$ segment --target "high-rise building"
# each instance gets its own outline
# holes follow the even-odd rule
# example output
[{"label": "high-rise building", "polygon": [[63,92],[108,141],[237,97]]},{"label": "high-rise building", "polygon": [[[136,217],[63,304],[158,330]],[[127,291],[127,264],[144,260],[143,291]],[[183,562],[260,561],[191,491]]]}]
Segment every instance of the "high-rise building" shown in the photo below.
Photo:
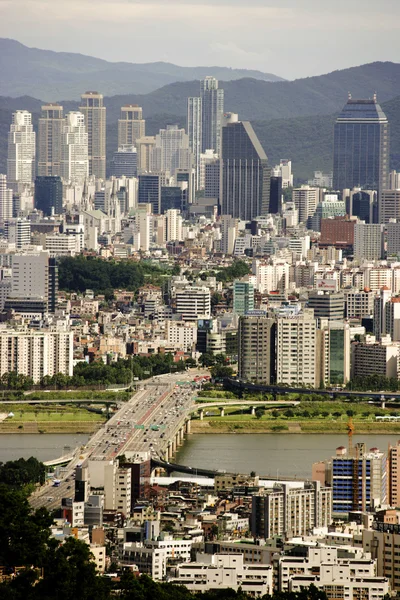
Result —
[{"label": "high-rise building", "polygon": [[243,380],[255,383],[268,385],[276,382],[275,363],[275,320],[264,316],[257,316],[245,315],[240,317],[239,321],[238,338],[238,375]]},{"label": "high-rise building", "polygon": [[8,139],[7,177],[9,187],[15,191],[19,191],[20,186],[26,184],[32,184],[34,179],[35,171],[36,137],[32,123],[32,117],[31,113],[25,110],[19,110],[13,113]]},{"label": "high-rise building", "polygon": [[346,384],[350,378],[350,326],[342,321],[327,321],[321,322],[321,380],[325,386],[331,385]]},{"label": "high-rise building", "polygon": [[292,198],[293,202],[294,202],[299,214],[299,221],[305,223],[307,222],[308,217],[314,215],[316,209],[319,202],[320,194],[320,188],[313,188],[307,185],[304,185],[299,188],[293,189]]},{"label": "high-rise building", "polygon": [[82,112],[74,111],[66,115],[62,134],[61,155],[61,175],[63,179],[72,183],[82,184],[89,173],[88,136],[85,125],[85,118]]},{"label": "high-rise building", "polygon": [[160,173],[144,173],[139,175],[138,200],[138,204],[151,204],[153,214],[159,214],[161,210],[161,189],[166,178]]},{"label": "high-rise building", "polygon": [[329,526],[332,518],[332,490],[327,487],[322,487],[319,481],[305,482],[304,487],[291,488],[289,484],[276,484],[274,488],[252,496],[251,533],[256,538],[270,539],[275,536],[285,536],[286,538],[309,535],[309,532],[315,528]]},{"label": "high-rise building", "polygon": [[200,318],[210,318],[211,312],[210,289],[204,286],[202,287],[189,287],[176,293],[176,313],[182,315],[182,320],[189,321],[194,321]]},{"label": "high-rise building", "polygon": [[153,150],[155,146],[155,136],[145,136],[136,140],[138,173],[145,173],[151,171],[151,158]]},{"label": "high-rise building", "polygon": [[0,174],[0,223],[3,224],[6,219],[12,218],[13,214],[13,194],[12,190],[8,188],[7,183],[7,176],[4,174]]},{"label": "high-rise building", "polygon": [[228,254],[233,254],[235,241],[237,237],[238,233],[238,219],[233,218],[229,215],[221,215],[221,252]]},{"label": "high-rise building", "polygon": [[396,255],[400,255],[400,222],[389,222],[386,227],[387,231],[387,256]]},{"label": "high-rise building", "polygon": [[219,154],[221,149],[221,133],[224,111],[224,90],[218,87],[218,80],[212,76],[208,76],[200,82],[200,94],[202,113],[202,153],[208,149],[212,149]]},{"label": "high-rise building", "polygon": [[170,209],[166,211],[166,242],[175,241],[182,241],[182,217],[179,210],[175,209]]},{"label": "high-rise building", "polygon": [[145,136],[145,121],[143,118],[143,109],[137,105],[126,105],[121,108],[121,113],[120,118],[118,121],[118,147],[127,146],[136,146],[136,140]]},{"label": "high-rise building", "polygon": [[354,240],[355,220],[350,220],[346,217],[334,217],[336,218],[321,219],[321,235],[319,241],[319,247],[326,248],[332,246],[336,248],[351,251],[354,245]]},{"label": "high-rise building", "polygon": [[189,138],[189,149],[193,156],[195,172],[195,184],[196,190],[201,189],[201,181],[200,168],[202,148],[202,101],[200,97],[188,97],[187,114],[187,131]]},{"label": "high-rise building", "polygon": [[89,175],[94,175],[98,178],[102,179],[106,179],[106,108],[103,104],[103,95],[97,92],[87,91],[81,97],[81,106],[78,108],[85,118],[85,125],[88,136]]},{"label": "high-rise building", "polygon": [[5,234],[9,243],[14,243],[17,249],[19,249],[31,243],[31,222],[26,219],[18,218],[13,218],[5,221]]},{"label": "high-rise building", "polygon": [[62,215],[63,203],[63,187],[61,178],[57,176],[38,176],[35,180],[35,208],[42,211],[45,216],[58,215]]},{"label": "high-rise building", "polygon": [[254,286],[252,282],[241,280],[235,280],[233,286],[233,312],[239,315],[244,315],[248,312],[254,310]]},{"label": "high-rise building", "polygon": [[280,214],[282,211],[282,176],[271,176],[270,183],[270,194],[269,209],[269,213],[274,214]]},{"label": "high-rise building", "polygon": [[42,107],[42,114],[39,119],[38,132],[38,165],[37,172],[39,176],[59,176],[61,173],[61,139],[64,125],[63,112],[63,107],[57,104],[47,104]]},{"label": "high-rise building", "polygon": [[384,189],[381,193],[380,212],[380,222],[386,224],[392,219],[394,219],[400,222],[400,189],[396,189],[392,190],[388,189]]},{"label": "high-rise building", "polygon": [[137,177],[137,152],[136,148],[132,145],[124,145],[119,147],[117,151],[113,153],[112,168],[112,174],[116,177]]},{"label": "high-rise building", "polygon": [[384,256],[384,230],[383,225],[377,224],[356,223],[354,229],[354,258],[361,261],[364,260],[381,260]]},{"label": "high-rise building", "polygon": [[220,167],[220,196],[221,214],[250,221],[258,216],[267,214],[269,210],[270,182],[270,170],[267,157],[256,135],[250,122],[239,122],[234,119],[222,128],[222,157]]},{"label": "high-rise building", "polygon": [[192,155],[189,149],[189,137],[183,128],[179,128],[178,125],[167,125],[167,129],[160,129],[159,134],[156,135],[156,144],[152,154],[152,170],[166,172],[174,175],[177,169],[187,169],[192,167]]},{"label": "high-rise building", "polygon": [[375,337],[372,335],[372,341],[368,340],[368,343],[363,343],[357,342],[352,344],[351,374],[352,378],[357,377],[362,378],[367,377],[373,374],[388,378],[398,378],[399,372],[398,366],[399,362],[399,347],[398,343],[390,343],[385,340],[381,343],[374,343]]},{"label": "high-rise building", "polygon": [[315,317],[308,313],[304,313],[289,318],[280,316],[277,320],[276,354],[277,358],[276,365],[278,384],[286,384],[290,386],[304,385],[306,387],[318,387],[319,383],[319,372],[317,362],[318,353],[317,346],[317,330]]},{"label": "high-rise building", "polygon": [[388,453],[387,477],[388,479],[388,504],[393,507],[400,507],[400,441],[398,441],[396,446],[389,444]]},{"label": "high-rise building", "polygon": [[350,191],[349,202],[349,209],[348,213],[351,217],[353,216],[357,217],[361,220],[365,221],[366,224],[377,222],[377,192],[373,190],[362,190],[359,188],[355,188]]},{"label": "high-rise building", "polygon": [[349,94],[349,100],[336,120],[334,132],[333,188],[338,190],[349,189],[356,187],[366,188],[380,192],[388,186],[389,151],[389,124],[386,116],[377,102],[376,95],[371,99],[365,100],[354,100]]},{"label": "high-rise building", "polygon": [[25,301],[31,299],[39,299],[44,303],[46,311],[50,312],[54,312],[57,292],[58,280],[57,267],[54,259],[50,258],[49,252],[46,251],[19,252],[13,255],[12,264],[12,287],[10,297],[8,301],[11,308],[13,305],[13,300],[16,300],[15,305],[19,304],[19,300]]},{"label": "high-rise building", "polygon": [[330,321],[338,321],[343,320],[344,314],[344,296],[343,292],[331,292],[317,291],[309,293],[308,307],[314,309],[314,317],[320,319],[327,319]]}]

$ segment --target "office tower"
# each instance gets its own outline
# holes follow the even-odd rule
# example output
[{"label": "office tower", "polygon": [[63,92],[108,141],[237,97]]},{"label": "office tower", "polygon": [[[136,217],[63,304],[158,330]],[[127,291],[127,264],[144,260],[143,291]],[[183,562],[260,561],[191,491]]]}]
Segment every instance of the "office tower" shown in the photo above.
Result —
[{"label": "office tower", "polygon": [[71,377],[73,373],[73,332],[57,331],[19,331],[5,330],[0,332],[0,376],[6,373],[13,372],[32,378],[35,384],[39,383],[44,376],[51,376],[61,373]]},{"label": "office tower", "polygon": [[63,179],[74,184],[82,184],[89,174],[88,137],[85,125],[85,118],[82,112],[72,111],[66,115],[62,134],[61,155],[61,175]]},{"label": "office tower", "polygon": [[299,221],[305,223],[307,222],[308,217],[312,216],[316,209],[319,202],[320,194],[320,188],[313,188],[307,185],[304,185],[299,188],[293,189],[292,198],[299,213]]},{"label": "office tower", "polygon": [[248,312],[254,309],[254,284],[247,281],[241,280],[235,280],[233,287],[233,312],[239,315],[244,315]]},{"label": "office tower", "polygon": [[[400,222],[398,223],[391,222],[387,224],[387,256],[398,256],[400,253]],[[1,190],[0,193],[1,196]]]},{"label": "office tower", "polygon": [[63,205],[63,187],[61,178],[57,176],[38,176],[35,180],[35,208],[42,211],[45,216],[58,215],[62,215]]},{"label": "office tower", "polygon": [[389,152],[389,126],[388,121],[377,101],[375,94],[372,99],[364,100],[353,100],[349,94],[349,99],[336,121],[334,129],[333,187],[338,190],[349,189],[356,187],[366,188],[380,192],[388,186]]},{"label": "office tower", "polygon": [[282,180],[282,188],[293,187],[293,176],[291,168],[292,165],[291,160],[285,159],[281,159],[280,164],[275,166],[272,171],[272,175],[275,177],[280,177]]},{"label": "office tower", "polygon": [[233,254],[235,241],[237,237],[238,233],[238,219],[233,218],[229,215],[221,215],[221,252],[228,254]]},{"label": "office tower", "polygon": [[184,192],[180,186],[163,186],[161,189],[161,206],[160,213],[165,214],[168,210],[173,209],[183,211],[186,205],[185,200],[185,196]]},{"label": "office tower", "polygon": [[303,385],[306,387],[318,387],[319,383],[319,373],[317,367],[317,334],[316,321],[313,316],[308,313],[304,313],[297,316],[288,317],[278,317],[277,322],[276,352],[277,360],[277,383],[292,386]]},{"label": "office tower", "polygon": [[63,107],[56,104],[47,104],[42,106],[42,114],[39,119],[38,130],[38,166],[37,170],[38,176],[59,176],[61,173],[61,139],[64,125],[63,112]]},{"label": "office tower", "polygon": [[189,137],[183,128],[178,128],[178,125],[167,125],[167,129],[161,129],[156,136],[156,144],[152,154],[152,170],[168,172],[173,176],[177,169],[187,169],[192,167],[192,155],[189,149]]},{"label": "office tower", "polygon": [[190,168],[180,168],[176,170],[175,175],[175,180],[177,186],[181,187],[182,191],[183,201],[183,205],[184,209],[187,209],[189,204],[193,204],[195,196],[195,173],[193,168],[189,167]]},{"label": "office tower", "polygon": [[19,249],[26,245],[29,245],[31,242],[31,224],[28,220],[20,218],[13,218],[5,221],[5,234],[9,243],[14,243],[17,249]]},{"label": "office tower", "polygon": [[349,215],[357,217],[361,220],[365,221],[366,224],[377,222],[377,192],[373,190],[362,190],[359,188],[355,188],[350,191],[349,200]]},{"label": "office tower", "polygon": [[321,322],[321,350],[320,354],[321,360],[321,381],[325,386],[334,385],[344,385],[350,380],[350,325],[341,321],[326,320]]},{"label": "office tower", "polygon": [[282,176],[271,176],[270,181],[270,194],[269,209],[269,213],[274,214],[280,214],[282,211]]},{"label": "office tower", "polygon": [[112,166],[112,174],[116,177],[137,177],[137,152],[136,148],[132,145],[124,145],[119,147],[117,151],[113,153]]},{"label": "office tower", "polygon": [[387,493],[387,463],[385,453],[381,452],[376,448],[367,451],[364,443],[357,443],[350,456],[345,447],[337,448],[335,456],[325,462],[326,468],[326,481],[332,487],[333,500],[333,513],[347,513],[351,511],[371,511],[376,507],[386,503]]},{"label": "office tower", "polygon": [[12,114],[12,121],[9,132],[8,137],[7,179],[10,188],[17,192],[23,184],[32,184],[34,179],[35,171],[36,135],[33,129],[31,112],[23,110],[18,110]]},{"label": "office tower", "polygon": [[201,182],[200,168],[202,147],[202,102],[200,97],[189,97],[187,107],[187,131],[189,139],[189,149],[193,156],[195,172],[195,187],[196,191],[202,189]]},{"label": "office tower", "polygon": [[373,315],[374,313],[374,326],[373,333],[377,340],[379,340],[383,337],[389,332],[387,326],[387,308],[389,304],[392,297],[392,291],[386,286],[382,286],[379,290],[378,294],[375,295],[374,300]]},{"label": "office tower", "polygon": [[139,181],[138,194],[138,204],[151,204],[153,214],[159,214],[161,211],[161,189],[165,182],[165,178],[163,174],[159,173],[143,173],[138,176]]},{"label": "office tower", "polygon": [[7,188],[7,176],[4,174],[0,174],[0,223],[4,223],[6,219],[12,218],[13,214],[13,194],[12,190]]},{"label": "office tower", "polygon": [[145,121],[143,118],[143,113],[142,108],[137,105],[126,105],[121,108],[121,113],[120,118],[118,121],[118,147],[127,146],[136,146],[136,140],[145,136]]},{"label": "office tower", "polygon": [[367,260],[381,260],[384,256],[384,229],[382,225],[378,224],[374,224],[356,223],[354,229],[354,258],[360,261]]},{"label": "office tower", "polygon": [[270,170],[267,157],[254,131],[250,122],[232,121],[222,128],[222,152],[220,182],[220,202],[222,215],[230,215],[235,218],[250,221],[258,216],[267,214],[269,210],[270,178]]},{"label": "office tower", "polygon": [[338,321],[343,320],[344,314],[344,296],[343,292],[331,292],[317,291],[315,292],[310,292],[308,302],[308,307],[314,309],[314,317],[318,319],[327,319],[330,321]]},{"label": "office tower", "polygon": [[166,211],[166,242],[175,241],[182,241],[182,217],[179,210],[175,209],[170,209]]},{"label": "office tower", "polygon": [[210,290],[206,287],[190,287],[176,293],[176,313],[182,315],[182,320],[189,321],[195,321],[200,318],[210,318],[211,312]]},{"label": "office tower", "polygon": [[324,194],[322,201],[317,204],[314,214],[306,220],[307,228],[316,231],[320,231],[321,223],[322,219],[326,219],[338,216],[344,217],[346,213],[345,201],[339,200],[337,194]]},{"label": "office tower", "polygon": [[[204,197],[213,197],[218,198],[219,188],[219,159],[218,155],[212,150],[206,150],[206,152],[200,154],[199,183],[199,189],[204,190]],[[206,173],[208,166],[217,164],[217,169],[215,172],[215,176],[210,180],[210,170],[207,175]],[[216,190],[217,191],[211,191],[210,188],[211,187]],[[207,187],[206,184],[206,178],[208,178]],[[211,195],[211,193],[215,194],[217,195]]]},{"label": "office tower", "polygon": [[333,186],[333,172],[328,173],[324,173],[320,171],[314,171],[314,178],[307,182],[309,186],[316,187],[327,188],[331,189]]},{"label": "office tower", "polygon": [[96,92],[89,91],[84,93],[81,97],[81,106],[78,108],[85,118],[85,125],[88,136],[89,175],[94,175],[98,178],[102,179],[106,179],[106,108],[103,104],[103,95]]},{"label": "office tower", "polygon": [[389,189],[385,189],[381,191],[380,204],[380,222],[386,224],[392,219],[395,219],[400,222],[400,189],[391,190]]},{"label": "office tower", "polygon": [[200,82],[200,94],[202,113],[202,146],[201,151],[204,152],[208,149],[212,149],[219,154],[221,149],[221,131],[224,112],[224,90],[218,88],[218,80],[212,76],[208,76]]},{"label": "office tower", "polygon": [[149,172],[150,170],[151,159],[152,153],[156,143],[154,136],[145,136],[136,140],[138,173],[142,173]]},{"label": "office tower", "polygon": [[388,189],[397,190],[395,189],[400,189],[400,172],[395,171],[397,170],[393,170],[389,172],[389,173]]},{"label": "office tower", "polygon": [[277,484],[271,489],[252,496],[251,532],[254,538],[270,539],[276,536],[284,536],[288,539],[292,537],[308,535],[314,528],[327,527],[331,524],[332,516],[332,492],[330,488],[321,486],[319,481],[305,482],[304,487],[291,488],[289,484]]},{"label": "office tower", "polygon": [[240,317],[239,321],[238,336],[238,375],[240,379],[255,383],[268,385],[276,382],[275,361],[275,320],[264,316],[247,316],[245,315]]}]

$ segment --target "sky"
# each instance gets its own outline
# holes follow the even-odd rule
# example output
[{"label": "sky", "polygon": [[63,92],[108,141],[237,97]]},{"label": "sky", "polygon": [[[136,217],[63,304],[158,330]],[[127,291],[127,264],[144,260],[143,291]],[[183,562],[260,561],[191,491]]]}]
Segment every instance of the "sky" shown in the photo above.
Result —
[{"label": "sky", "polygon": [[399,32],[400,0],[163,0],[0,0],[0,37],[13,38],[29,46],[58,51],[77,52],[113,61],[143,62],[166,61],[185,66],[224,66],[263,70],[290,79],[315,75],[375,61],[387,61],[400,62],[400,37]]}]

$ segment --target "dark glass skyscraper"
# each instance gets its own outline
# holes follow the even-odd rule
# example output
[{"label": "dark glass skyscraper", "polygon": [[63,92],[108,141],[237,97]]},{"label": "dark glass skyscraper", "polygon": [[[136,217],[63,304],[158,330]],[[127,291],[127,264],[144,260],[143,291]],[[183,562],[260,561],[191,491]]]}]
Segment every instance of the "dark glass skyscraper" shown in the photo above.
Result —
[{"label": "dark glass skyscraper", "polygon": [[256,135],[250,122],[232,121],[222,128],[222,149],[220,191],[221,214],[249,221],[260,215],[264,215],[269,212],[270,182],[271,170],[269,166],[267,157]]},{"label": "dark glass skyscraper", "polygon": [[336,121],[334,129],[334,146],[333,185],[334,189],[342,190],[348,188],[358,187],[380,191],[387,186],[389,159],[389,125],[386,116],[377,102],[375,94],[372,99],[364,100],[354,100],[350,97]]},{"label": "dark glass skyscraper", "polygon": [[35,180],[35,208],[42,211],[45,216],[50,216],[53,214],[62,214],[63,200],[63,189],[61,177],[57,176],[37,176]]}]

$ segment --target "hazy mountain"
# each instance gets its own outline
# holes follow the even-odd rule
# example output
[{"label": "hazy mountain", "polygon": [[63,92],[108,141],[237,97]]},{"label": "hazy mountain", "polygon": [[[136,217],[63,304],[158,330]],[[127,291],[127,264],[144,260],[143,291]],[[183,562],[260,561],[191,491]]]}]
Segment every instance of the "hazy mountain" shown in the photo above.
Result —
[{"label": "hazy mountain", "polygon": [[101,91],[105,95],[136,93],[147,93],[174,81],[189,81],[211,75],[223,80],[231,80],[247,77],[269,81],[278,81],[283,79],[275,75],[254,70],[238,69],[214,66],[206,67],[181,67],[173,64],[161,62],[139,64],[128,62],[114,63],[81,54],[60,52],[30,48],[12,39],[0,38],[0,95],[16,96],[29,95],[48,100],[57,98],[78,99],[82,92],[93,89]]}]

